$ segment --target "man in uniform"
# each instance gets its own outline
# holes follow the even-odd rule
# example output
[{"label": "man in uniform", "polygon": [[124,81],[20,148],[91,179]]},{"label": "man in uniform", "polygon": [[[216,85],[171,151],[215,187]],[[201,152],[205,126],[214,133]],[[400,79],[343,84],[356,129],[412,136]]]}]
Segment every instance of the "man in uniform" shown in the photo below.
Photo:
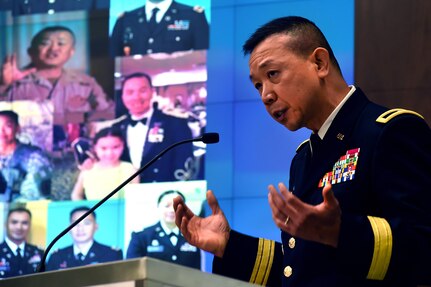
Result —
[{"label": "man in uniform", "polygon": [[22,143],[17,139],[17,135],[20,129],[18,116],[14,111],[8,110],[4,110],[0,112],[0,172],[1,182],[6,183],[5,189],[0,191],[0,201],[9,202],[13,202],[18,201],[23,202],[48,198],[50,197],[52,176],[53,168],[50,159],[44,151],[36,146]]},{"label": "man in uniform", "polygon": [[47,110],[52,110],[51,104],[54,109],[54,123],[61,125],[68,123],[79,123],[99,117],[112,118],[114,109],[113,101],[109,99],[101,87],[94,78],[85,74],[63,69],[65,65],[73,55],[75,51],[75,35],[69,28],[61,26],[50,26],[41,30],[32,38],[28,53],[32,62],[23,70],[18,69],[15,55],[7,56],[2,66],[2,76],[0,86],[0,100],[12,101],[23,100],[32,100],[47,105]]},{"label": "man in uniform", "polygon": [[35,273],[43,255],[43,251],[37,247],[26,242],[31,226],[31,212],[27,209],[20,207],[8,210],[6,225],[6,233],[5,241],[0,244],[0,278],[3,278]]},{"label": "man in uniform", "polygon": [[312,131],[310,140],[300,146],[291,164],[288,187],[282,182],[276,187],[270,184],[268,198],[274,223],[281,231],[281,242],[245,235],[231,229],[212,192],[208,191],[207,200],[214,214],[206,218],[196,217],[179,196],[175,199],[176,223],[187,240],[192,244],[215,254],[212,272],[266,286],[299,286],[304,287],[327,286],[337,287],[352,286],[413,286],[430,284],[431,232],[430,192],[431,180],[431,131],[422,116],[412,111],[401,109],[389,110],[370,101],[360,89],[345,82],[337,61],[325,37],[317,26],[305,18],[292,16],[275,19],[255,31],[243,46],[244,54],[250,54],[249,65],[251,82],[258,92],[267,111],[273,119],[292,132],[304,127]]},{"label": "man in uniform", "polygon": [[[123,84],[121,98],[129,114],[120,117],[115,125],[121,129],[126,140],[126,146],[123,152],[122,160],[131,162],[138,169],[143,166],[163,150],[173,144],[179,141],[192,138],[191,130],[188,126],[187,119],[166,114],[159,110],[156,105],[152,104],[154,89],[149,75],[142,73],[135,73],[125,77]],[[175,148],[164,155],[149,168],[141,173],[140,178],[141,182],[153,182],[187,180],[196,179],[195,160],[193,154],[193,147],[191,143],[186,143]]]},{"label": "man in uniform", "polygon": [[178,51],[208,49],[209,43],[209,26],[205,16],[204,9],[199,6],[193,7],[178,3],[172,0],[147,0],[145,5],[130,12],[126,12],[118,18],[113,30],[111,38],[111,48],[113,56],[126,56],[138,54],[165,53],[170,53]]},{"label": "man in uniform", "polygon": [[162,193],[159,197],[157,203],[160,219],[160,221],[154,225],[147,228],[140,232],[133,232],[132,237],[127,252],[127,258],[134,258],[147,256],[159,259],[194,268],[200,269],[201,259],[200,250],[186,241],[175,224],[175,213],[173,207],[173,198],[179,196],[185,201],[183,194],[178,191],[173,190],[169,190]]},{"label": "man in uniform", "polygon": [[[55,270],[100,263],[119,260],[123,260],[122,250],[113,248],[99,243],[94,240],[94,235],[98,228],[96,220],[96,214],[93,212],[77,225],[70,231],[73,240],[73,244],[64,248],[54,251],[50,257],[47,266],[47,270]],[[74,222],[90,209],[85,206],[74,208],[70,213],[70,223]]]}]

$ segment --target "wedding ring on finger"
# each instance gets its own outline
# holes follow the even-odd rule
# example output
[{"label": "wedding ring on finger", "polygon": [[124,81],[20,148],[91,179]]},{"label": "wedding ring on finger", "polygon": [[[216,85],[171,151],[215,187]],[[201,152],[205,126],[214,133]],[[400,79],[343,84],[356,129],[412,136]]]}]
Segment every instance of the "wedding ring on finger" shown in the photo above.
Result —
[{"label": "wedding ring on finger", "polygon": [[284,222],[284,223],[287,227],[288,221],[289,223],[290,218],[291,217],[287,216],[285,221]]}]

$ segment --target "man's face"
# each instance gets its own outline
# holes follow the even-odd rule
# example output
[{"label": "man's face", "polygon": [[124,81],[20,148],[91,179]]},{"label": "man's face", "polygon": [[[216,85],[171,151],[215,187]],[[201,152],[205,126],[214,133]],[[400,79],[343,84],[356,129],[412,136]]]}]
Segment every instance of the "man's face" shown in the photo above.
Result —
[{"label": "man's face", "polygon": [[126,81],[123,86],[122,99],[125,106],[128,110],[131,115],[140,116],[149,111],[152,97],[153,93],[153,90],[148,81],[145,77],[140,77],[138,78],[131,78]]},{"label": "man's face", "polygon": [[7,221],[6,227],[7,231],[7,235],[9,239],[15,243],[19,244],[25,241],[30,230],[31,224],[31,219],[28,213],[23,211],[17,211],[11,213]]},{"label": "man's face", "polygon": [[0,146],[6,146],[15,143],[16,139],[16,135],[18,131],[18,127],[9,117],[5,116],[0,116]]},{"label": "man's face", "polygon": [[[93,240],[94,236],[94,234],[98,228],[98,226],[93,216],[91,214],[88,216],[70,231],[73,241],[78,244],[87,243]],[[86,212],[84,211],[78,211],[73,214],[71,219],[71,223],[74,222],[79,218]]]},{"label": "man's face", "polygon": [[175,222],[175,212],[173,206],[173,199],[179,195],[177,194],[169,194],[165,196],[164,196],[160,202],[158,207],[159,209],[160,214],[160,218],[166,223],[170,224],[174,224]]},{"label": "man's face", "polygon": [[48,32],[44,34],[41,40],[34,49],[29,52],[33,62],[36,68],[44,68],[57,67],[62,68],[74,53],[74,44],[72,35],[66,31],[57,31],[55,32]]},{"label": "man's face", "polygon": [[300,56],[293,53],[286,45],[292,40],[291,36],[283,34],[274,34],[263,41],[251,52],[249,63],[251,81],[259,93],[268,113],[272,116],[272,118],[287,128],[292,131],[305,127],[313,129],[314,125],[315,117],[319,112],[319,92],[322,88],[315,61],[313,55],[307,56]]}]

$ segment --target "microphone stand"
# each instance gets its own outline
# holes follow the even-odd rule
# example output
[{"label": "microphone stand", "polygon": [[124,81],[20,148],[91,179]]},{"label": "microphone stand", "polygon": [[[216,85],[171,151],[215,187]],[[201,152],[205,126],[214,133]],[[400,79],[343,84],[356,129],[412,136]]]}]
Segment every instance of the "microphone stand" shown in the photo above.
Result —
[{"label": "microphone stand", "polygon": [[[214,133],[209,133],[197,138],[189,139],[177,142],[171,145],[167,148],[162,151],[158,154],[146,164],[137,171],[131,176],[123,182],[107,195],[86,212],[80,217],[66,228],[59,234],[53,239],[46,249],[44,253],[37,271],[39,273],[45,272],[46,267],[45,263],[49,252],[57,241],[66,234],[90,214],[96,210],[100,206],[120,190],[148,167],[162,156],[168,151],[177,146],[185,143],[197,141],[202,141],[205,143],[213,143],[218,142],[218,134]],[[214,137],[217,137],[216,142]]]}]

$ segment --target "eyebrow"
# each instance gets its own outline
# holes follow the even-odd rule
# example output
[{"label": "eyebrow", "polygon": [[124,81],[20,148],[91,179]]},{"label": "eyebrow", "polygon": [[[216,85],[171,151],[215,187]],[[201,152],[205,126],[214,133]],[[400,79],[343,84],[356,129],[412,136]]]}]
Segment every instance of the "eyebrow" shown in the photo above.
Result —
[{"label": "eyebrow", "polygon": [[[258,69],[262,69],[268,66],[274,62],[272,59],[267,59],[269,60],[266,60],[258,65]],[[253,81],[253,77],[250,73],[249,77],[250,81]]]}]

